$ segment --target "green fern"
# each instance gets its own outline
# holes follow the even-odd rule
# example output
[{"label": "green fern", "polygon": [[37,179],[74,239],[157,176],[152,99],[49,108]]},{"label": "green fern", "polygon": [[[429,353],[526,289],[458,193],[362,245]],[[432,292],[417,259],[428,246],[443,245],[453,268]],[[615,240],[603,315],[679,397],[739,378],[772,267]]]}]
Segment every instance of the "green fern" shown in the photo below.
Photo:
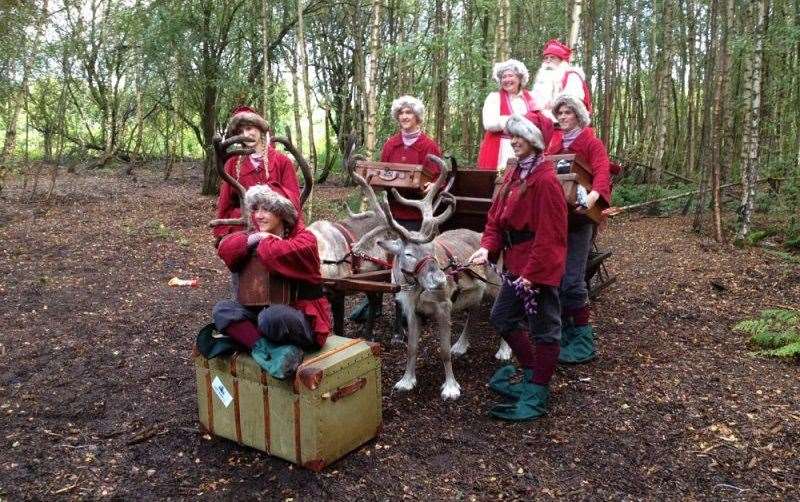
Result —
[{"label": "green fern", "polygon": [[762,355],[787,359],[792,359],[800,356],[800,311],[788,309],[769,309],[761,312],[760,317],[756,319],[749,319],[741,321],[733,327],[733,331],[749,334],[751,344],[759,349],[756,353]]}]

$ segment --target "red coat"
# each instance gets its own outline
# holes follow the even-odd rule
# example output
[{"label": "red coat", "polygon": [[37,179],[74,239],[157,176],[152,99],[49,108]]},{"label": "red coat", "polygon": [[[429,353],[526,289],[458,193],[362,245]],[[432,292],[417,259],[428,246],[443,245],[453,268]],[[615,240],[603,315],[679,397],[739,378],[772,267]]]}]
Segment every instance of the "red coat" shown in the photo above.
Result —
[{"label": "red coat", "polygon": [[547,155],[564,154],[574,154],[582,159],[591,170],[592,182],[592,190],[597,191],[605,202],[610,206],[611,198],[610,163],[606,149],[601,140],[594,135],[593,129],[586,126],[568,148],[563,148],[563,131],[559,129],[555,130],[547,151]]},{"label": "red coat", "polygon": [[[299,186],[293,164],[288,157],[269,146],[267,155],[269,170],[268,177],[263,165],[263,158],[257,171],[248,156],[238,156],[230,158],[225,165],[225,171],[240,182],[246,189],[258,184],[266,184],[273,188],[280,187],[279,192],[284,194],[290,199],[297,209],[299,226],[303,228]],[[224,180],[221,184],[217,207],[217,219],[240,218],[239,193]],[[240,226],[222,225],[213,228],[213,235],[219,238],[244,228]],[[241,160],[237,176],[237,164]]]},{"label": "red coat", "polygon": [[[296,228],[291,236],[281,239],[269,237],[262,239],[256,248],[256,255],[268,271],[276,273],[292,280],[318,285],[322,282],[320,271],[320,262],[316,238],[310,231]],[[309,320],[319,346],[323,346],[331,330],[331,308],[325,296],[314,300],[298,299],[291,306],[304,314]],[[218,254],[233,273],[237,273],[251,256],[247,248],[247,232],[241,231],[232,234],[222,240],[218,248]]]},{"label": "red coat", "polygon": [[[410,147],[406,147],[403,142],[401,132],[387,139],[382,149],[380,161],[407,164],[420,164],[432,172],[434,179],[440,174],[441,170],[438,164],[427,159],[427,155],[431,154],[441,157],[441,150],[438,144],[425,134],[421,133],[418,139]],[[392,214],[396,219],[421,220],[422,215],[417,209],[397,203],[390,195],[390,206]],[[406,197],[420,197],[417,192],[400,193]]]},{"label": "red coat", "polygon": [[[519,180],[516,164],[510,164],[505,174],[503,182],[492,203],[480,244],[495,256],[504,251],[504,265],[512,274],[521,276],[535,284],[559,287],[565,268],[567,241],[567,207],[563,191],[555,173],[553,162],[542,161],[525,180]],[[511,230],[533,232],[533,238],[504,250],[503,232]]]}]

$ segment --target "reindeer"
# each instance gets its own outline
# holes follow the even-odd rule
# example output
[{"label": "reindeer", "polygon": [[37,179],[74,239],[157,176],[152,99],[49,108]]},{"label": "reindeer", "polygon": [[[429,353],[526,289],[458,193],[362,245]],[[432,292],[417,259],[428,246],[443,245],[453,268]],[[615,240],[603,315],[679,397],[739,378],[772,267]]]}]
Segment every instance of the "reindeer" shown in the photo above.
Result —
[{"label": "reindeer", "polygon": [[[481,234],[467,229],[458,229],[445,232],[434,238],[439,226],[453,214],[454,198],[448,191],[451,184],[446,186],[446,179],[450,171],[440,159],[435,159],[442,167],[442,171],[431,190],[419,201],[405,199],[394,189],[393,194],[399,202],[418,208],[422,212],[423,220],[419,233],[408,231],[393,219],[385,195],[380,201],[367,181],[354,172],[353,177],[362,188],[372,209],[399,239],[379,239],[376,244],[395,256],[392,272],[393,281],[401,285],[401,290],[396,296],[408,321],[407,363],[404,375],[393,387],[400,391],[409,391],[416,386],[416,359],[418,350],[421,314],[434,320],[439,334],[440,354],[445,369],[445,379],[441,393],[442,399],[457,399],[462,391],[453,374],[451,355],[462,355],[468,346],[469,313],[459,341],[451,349],[451,313],[479,306],[485,294],[495,297],[499,289],[500,280],[491,270],[481,266],[466,266],[466,260],[480,245]],[[439,215],[435,214],[443,202],[448,206]]]}]

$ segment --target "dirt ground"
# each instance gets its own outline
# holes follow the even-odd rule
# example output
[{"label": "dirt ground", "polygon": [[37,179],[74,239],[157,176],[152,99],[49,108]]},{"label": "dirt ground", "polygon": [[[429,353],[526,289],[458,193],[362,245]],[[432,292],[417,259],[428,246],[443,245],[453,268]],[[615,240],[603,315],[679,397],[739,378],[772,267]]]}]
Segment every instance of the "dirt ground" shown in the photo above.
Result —
[{"label": "dirt ground", "polygon": [[[492,420],[486,412],[495,399],[485,385],[498,363],[492,358],[498,341],[486,321],[488,305],[472,339],[471,351],[453,365],[463,393],[457,402],[442,402],[438,394],[443,375],[434,338],[424,338],[418,373],[419,387],[406,395],[391,391],[405,361],[404,348],[386,345],[383,353],[384,429],[380,436],[317,475],[264,453],[198,433],[191,347],[197,330],[209,320],[212,304],[227,294],[227,271],[214,254],[206,223],[213,215],[214,199],[200,196],[196,171],[185,180],[164,182],[146,172],[133,181],[106,174],[63,177],[51,202],[24,203],[19,180],[13,180],[0,197],[0,500],[97,498],[144,499],[162,498],[371,499],[492,499],[503,498],[634,499],[699,498],[798,499],[800,491],[800,366],[750,355],[745,336],[731,332],[732,324],[767,307],[800,307],[800,267],[758,250],[722,247],[689,231],[689,222],[680,218],[616,217],[600,241],[613,252],[608,268],[619,278],[595,303],[594,320],[599,336],[599,358],[588,365],[559,368],[553,380],[550,415],[533,423],[513,424]],[[166,283],[172,276],[200,278],[199,288],[169,288]],[[320,187],[319,199],[341,200],[345,189]],[[389,321],[380,320],[375,331],[388,334]],[[318,202],[318,212],[325,215],[334,205]]]}]

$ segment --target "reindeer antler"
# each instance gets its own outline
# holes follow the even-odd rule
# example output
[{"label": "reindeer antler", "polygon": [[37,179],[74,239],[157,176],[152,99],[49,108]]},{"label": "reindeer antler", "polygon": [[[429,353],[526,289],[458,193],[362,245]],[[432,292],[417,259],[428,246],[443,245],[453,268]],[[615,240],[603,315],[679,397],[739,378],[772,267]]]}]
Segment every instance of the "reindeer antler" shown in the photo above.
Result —
[{"label": "reindeer antler", "polygon": [[274,137],[270,139],[273,142],[280,143],[296,160],[303,176],[304,180],[304,185],[300,197],[301,208],[310,195],[314,184],[311,170],[306,160],[291,142],[289,139],[281,137]]},{"label": "reindeer antler", "polygon": [[[214,227],[222,225],[246,225],[244,201],[246,191],[239,181],[232,177],[226,172],[224,167],[228,159],[233,156],[242,155],[248,155],[256,151],[251,147],[243,147],[247,142],[248,138],[244,135],[237,135],[223,140],[222,136],[217,132],[212,139],[212,143],[215,153],[215,160],[217,172],[221,178],[235,188],[239,194],[240,213],[242,216],[237,219],[215,219],[209,222],[209,226]],[[238,144],[243,146],[229,150],[227,149],[233,144]]]},{"label": "reindeer antler", "polygon": [[[420,233],[422,235],[435,234],[441,224],[452,216],[455,207],[456,199],[449,192],[455,180],[455,176],[449,176],[451,171],[443,159],[430,153],[427,158],[440,165],[440,173],[433,185],[422,199],[416,200],[403,198],[396,189],[392,188],[392,194],[398,202],[419,209],[423,217]],[[439,208],[442,202],[450,206],[438,216],[433,216]]]},{"label": "reindeer antler", "polygon": [[[400,235],[403,240],[420,244],[430,242],[435,236],[440,225],[452,216],[455,209],[455,197],[449,193],[454,181],[453,177],[448,178],[450,170],[442,159],[430,154],[428,158],[440,165],[441,171],[436,181],[422,199],[418,200],[405,199],[393,188],[392,193],[399,202],[417,208],[422,212],[423,220],[419,232],[410,232],[394,220],[390,211],[388,201],[381,201],[381,207],[386,216],[386,220],[390,228]],[[434,216],[435,211],[439,208],[441,203],[449,205],[439,216]]]}]

